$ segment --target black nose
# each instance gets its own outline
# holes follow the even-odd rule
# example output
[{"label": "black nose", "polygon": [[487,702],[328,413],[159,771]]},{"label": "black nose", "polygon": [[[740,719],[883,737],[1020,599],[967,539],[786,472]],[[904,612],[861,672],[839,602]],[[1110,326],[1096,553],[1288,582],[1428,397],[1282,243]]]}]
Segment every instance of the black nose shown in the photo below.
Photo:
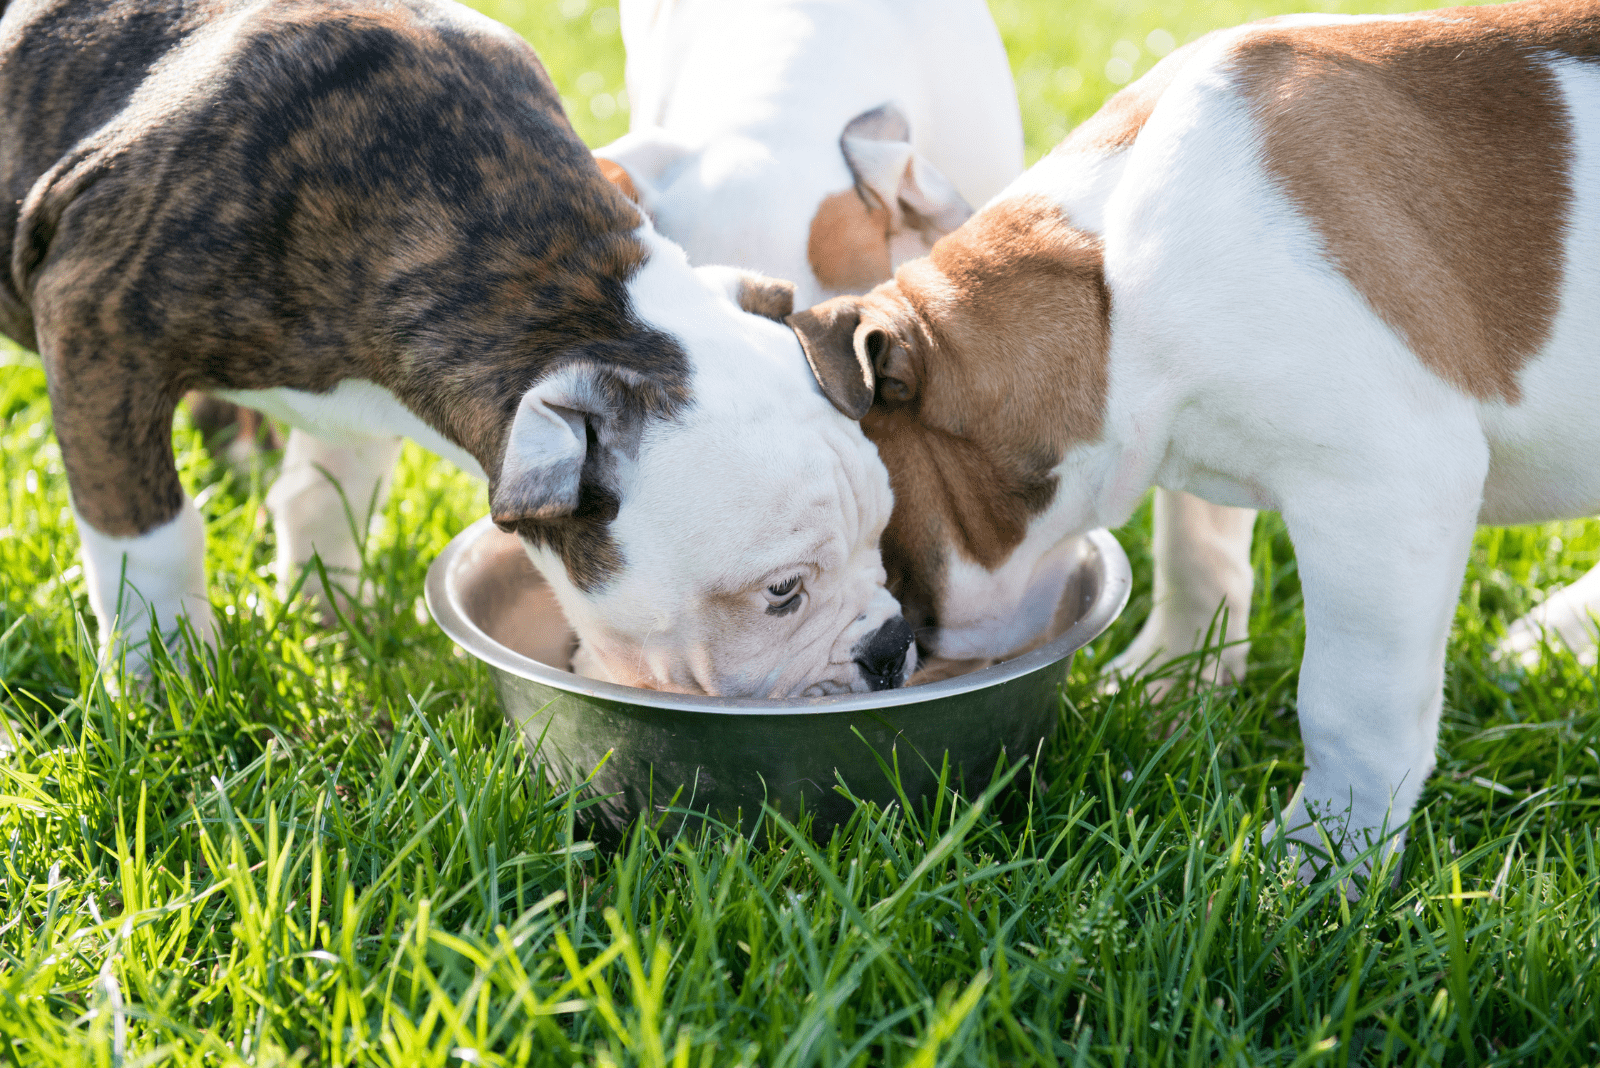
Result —
[{"label": "black nose", "polygon": [[901,682],[901,672],[904,666],[906,653],[913,641],[913,630],[902,616],[895,616],[884,623],[879,629],[857,644],[852,651],[854,662],[860,665],[871,689],[875,691],[897,687]]}]

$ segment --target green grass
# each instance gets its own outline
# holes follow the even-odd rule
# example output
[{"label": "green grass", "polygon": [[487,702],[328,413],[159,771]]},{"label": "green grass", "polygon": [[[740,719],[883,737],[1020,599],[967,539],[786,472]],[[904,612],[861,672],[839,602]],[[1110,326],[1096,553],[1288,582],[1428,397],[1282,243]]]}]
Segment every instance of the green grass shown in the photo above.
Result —
[{"label": "green grass", "polygon": [[[1600,524],[1485,531],[1478,539],[1452,639],[1439,771],[1428,787],[1398,877],[1352,905],[1327,882],[1304,889],[1259,850],[1256,835],[1300,775],[1293,692],[1302,631],[1292,552],[1276,517],[1259,521],[1252,668],[1241,686],[1161,704],[1101,693],[1095,667],[1130,638],[1148,606],[1147,516],[1120,531],[1139,578],[1130,610],[1076,667],[1060,706],[1060,727],[1034,767],[993,797],[943,798],[937,812],[860,810],[838,838],[817,847],[777,826],[765,845],[727,833],[672,839],[644,826],[613,851],[575,837],[578,798],[548,786],[503,723],[487,674],[438,635],[419,605],[424,568],[452,534],[485,511],[483,488],[410,446],[368,551],[371,604],[331,630],[273,593],[261,503],[266,474],[239,478],[214,465],[181,422],[175,437],[185,484],[201,499],[222,638],[215,658],[180,648],[149,690],[107,686],[97,674],[64,478],[37,359],[0,351],[0,711],[12,724],[0,775],[0,1064],[203,1064],[1080,1065],[1600,1064],[1597,677],[1559,654],[1528,675],[1489,670],[1485,650],[1540,589],[1577,577],[1600,557]],[[1103,100],[1109,59],[1143,70],[1155,29],[1177,39],[1270,10],[1234,2],[1141,12],[1104,0],[1070,6],[998,0],[995,7],[1016,64],[1033,155]],[[622,131],[626,116],[590,102],[621,87],[620,41],[592,5],[500,2],[488,10],[519,25],[545,56],[586,137],[597,142]]]}]

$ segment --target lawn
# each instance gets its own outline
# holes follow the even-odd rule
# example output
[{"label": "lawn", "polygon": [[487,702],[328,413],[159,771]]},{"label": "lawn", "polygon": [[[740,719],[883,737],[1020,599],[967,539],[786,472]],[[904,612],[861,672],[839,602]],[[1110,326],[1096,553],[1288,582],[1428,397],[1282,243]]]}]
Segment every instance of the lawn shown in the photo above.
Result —
[{"label": "lawn", "polygon": [[[272,467],[236,475],[212,462],[184,421],[174,431],[183,479],[205,512],[221,642],[214,659],[180,648],[146,691],[98,675],[66,488],[37,357],[0,350],[0,711],[0,945],[0,1063],[78,1065],[376,1064],[725,1065],[1600,1065],[1599,703],[1596,673],[1554,653],[1532,674],[1490,668],[1486,649],[1544,588],[1576,578],[1600,557],[1600,525],[1590,521],[1480,533],[1451,640],[1441,756],[1397,876],[1353,904],[1326,882],[1305,889],[1259,850],[1257,832],[1299,779],[1294,683],[1303,630],[1293,556],[1280,521],[1260,519],[1251,669],[1239,686],[1158,703],[1104,692],[1097,667],[1130,638],[1148,607],[1147,515],[1118,532],[1136,566],[1136,594],[1122,620],[1075,665],[1052,742],[1004,791],[943,799],[934,811],[860,809],[841,835],[820,846],[779,825],[761,845],[730,832],[667,838],[645,825],[614,850],[576,835],[578,796],[549,786],[503,721],[488,675],[433,628],[420,601],[425,567],[452,535],[487,510],[482,486],[408,445],[391,500],[368,541],[369,603],[330,629],[274,594],[262,500]],[[995,0],[1021,93],[1032,159],[1172,45],[1205,29],[1297,7],[1220,2],[1138,11],[1114,1]],[[592,0],[486,0],[483,9],[520,29],[544,55],[582,135],[598,144],[626,128],[615,11]]]}]

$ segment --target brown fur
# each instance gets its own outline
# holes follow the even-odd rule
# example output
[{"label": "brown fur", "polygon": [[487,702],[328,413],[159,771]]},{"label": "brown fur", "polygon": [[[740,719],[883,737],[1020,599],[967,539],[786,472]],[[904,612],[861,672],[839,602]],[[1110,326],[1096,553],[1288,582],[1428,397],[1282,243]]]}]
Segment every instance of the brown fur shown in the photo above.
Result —
[{"label": "brown fur", "polygon": [[[640,215],[606,180],[561,113],[558,97],[533,52],[515,36],[463,28],[445,8],[420,0],[368,7],[359,0],[279,0],[261,7],[238,0],[49,0],[9,14],[0,46],[0,205],[12,246],[0,283],[0,327],[42,355],[74,502],[85,521],[108,535],[142,534],[174,515],[182,499],[169,442],[173,407],[186,389],[329,389],[345,378],[371,379],[480,461],[494,488],[508,427],[521,396],[532,383],[575,357],[624,372],[614,411],[625,421],[669,416],[687,402],[688,362],[676,343],[635,319],[624,286],[646,257],[634,236]],[[613,507],[604,455],[591,456],[577,516],[521,528],[560,547],[578,585],[592,589],[618,562],[604,528]]]},{"label": "brown fur", "polygon": [[889,277],[891,273],[889,242],[890,213],[880,204],[869,205],[856,189],[848,189],[824,198],[813,219],[808,240],[808,260],[819,282],[828,289],[863,291]]},{"label": "brown fur", "polygon": [[1263,125],[1267,165],[1318,230],[1346,277],[1435,373],[1472,396],[1515,403],[1519,399],[1518,370],[1545,342],[1555,313],[1562,266],[1561,236],[1570,198],[1568,123],[1553,76],[1537,60],[1541,53],[1600,59],[1600,5],[1534,2],[1438,11],[1413,21],[1280,30],[1266,25],[1238,46],[1236,72]]},{"label": "brown fur", "polygon": [[793,312],[795,288],[791,282],[748,273],[741,281],[737,302],[743,311],[781,322]]},{"label": "brown fur", "polygon": [[596,162],[603,176],[610,182],[629,200],[637,204],[641,201],[636,186],[627,170],[612,160],[596,156]]},{"label": "brown fur", "polygon": [[1109,303],[1098,240],[1071,227],[1053,204],[1027,197],[993,204],[938,243],[929,258],[905,264],[894,278],[862,298],[841,297],[820,306],[813,325],[818,339],[843,337],[838,321],[859,314],[852,339],[877,370],[878,398],[861,423],[889,469],[896,504],[883,543],[886,567],[914,628],[931,624],[948,545],[989,569],[1000,565],[1021,540],[1031,517],[1047,508],[1056,490],[1052,470],[1070,443],[1096,438],[1101,430],[1107,386]]}]

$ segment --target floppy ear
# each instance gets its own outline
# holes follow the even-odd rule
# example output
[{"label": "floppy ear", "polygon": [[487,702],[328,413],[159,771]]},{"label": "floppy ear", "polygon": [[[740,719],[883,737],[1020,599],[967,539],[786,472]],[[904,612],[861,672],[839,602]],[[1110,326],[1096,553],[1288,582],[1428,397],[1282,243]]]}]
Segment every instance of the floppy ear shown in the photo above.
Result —
[{"label": "floppy ear", "polygon": [[909,121],[893,103],[885,103],[850,120],[840,138],[841,150],[860,190],[889,211],[891,250],[897,233],[915,233],[928,245],[962,224],[973,212],[950,181],[912,147]]},{"label": "floppy ear", "polygon": [[723,266],[708,266],[695,269],[698,276],[720,289],[745,312],[762,316],[781,323],[793,312],[795,287],[792,283],[739,268]]},{"label": "floppy ear", "polygon": [[623,194],[628,199],[637,205],[641,203],[639,193],[628,171],[619,164],[605,157],[596,156],[596,161],[603,176]]},{"label": "floppy ear", "polygon": [[649,213],[659,190],[669,183],[690,150],[687,146],[660,129],[651,128],[628,133],[610,144],[593,151],[596,161],[604,175],[627,197]]},{"label": "floppy ear", "polygon": [[741,282],[736,300],[744,311],[781,322],[794,311],[795,286],[791,282],[750,273]]},{"label": "floppy ear", "polygon": [[509,532],[524,520],[548,520],[570,514],[577,508],[582,470],[588,447],[587,419],[593,414],[585,410],[584,394],[567,375],[557,375],[538,383],[523,396],[508,431],[500,470],[492,485],[491,512],[495,524]]},{"label": "floppy ear", "polygon": [[884,333],[880,330],[860,331],[860,301],[851,297],[838,297],[788,317],[786,321],[796,333],[808,362],[824,394],[837,409],[851,419],[860,420],[870,408],[874,394],[874,371],[866,346],[858,341],[859,333]]}]

